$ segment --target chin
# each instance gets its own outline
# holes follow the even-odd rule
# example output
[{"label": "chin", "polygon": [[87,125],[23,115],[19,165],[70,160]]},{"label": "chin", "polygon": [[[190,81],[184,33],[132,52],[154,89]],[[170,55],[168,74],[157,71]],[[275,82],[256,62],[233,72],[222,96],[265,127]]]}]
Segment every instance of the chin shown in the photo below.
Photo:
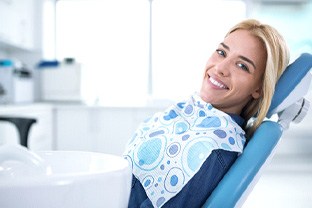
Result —
[{"label": "chin", "polygon": [[210,101],[209,96],[206,95],[208,94],[201,91],[199,94],[200,98],[204,101],[208,103],[210,103]]}]

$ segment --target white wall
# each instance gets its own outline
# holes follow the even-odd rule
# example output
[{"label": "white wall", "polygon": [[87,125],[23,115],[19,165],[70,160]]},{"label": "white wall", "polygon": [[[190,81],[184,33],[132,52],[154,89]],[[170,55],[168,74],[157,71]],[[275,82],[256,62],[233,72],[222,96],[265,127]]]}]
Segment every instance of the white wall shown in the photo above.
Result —
[{"label": "white wall", "polygon": [[312,1],[306,1],[309,3],[299,4],[286,4],[282,5],[274,4],[254,4],[251,11],[249,12],[249,16],[270,24],[277,28],[284,37],[290,49],[291,57],[291,62],[302,53],[307,52],[312,53],[312,32],[311,28],[312,16]]}]

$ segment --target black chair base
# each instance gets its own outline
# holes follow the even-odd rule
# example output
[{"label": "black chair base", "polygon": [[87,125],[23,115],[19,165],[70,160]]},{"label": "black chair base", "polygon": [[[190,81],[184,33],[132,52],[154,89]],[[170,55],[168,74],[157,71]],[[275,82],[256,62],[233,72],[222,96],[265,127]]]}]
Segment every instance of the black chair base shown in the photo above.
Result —
[{"label": "black chair base", "polygon": [[11,123],[15,125],[18,131],[20,142],[21,145],[28,148],[28,138],[30,129],[32,125],[32,124],[36,123],[36,119],[32,118],[20,117],[8,117],[0,116],[0,121],[6,121]]}]

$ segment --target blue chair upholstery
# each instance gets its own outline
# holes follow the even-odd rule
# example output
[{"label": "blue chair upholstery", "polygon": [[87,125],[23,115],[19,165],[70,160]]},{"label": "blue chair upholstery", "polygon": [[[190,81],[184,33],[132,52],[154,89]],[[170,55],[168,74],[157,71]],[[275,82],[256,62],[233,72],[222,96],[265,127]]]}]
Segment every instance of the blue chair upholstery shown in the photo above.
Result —
[{"label": "blue chair upholstery", "polygon": [[[230,169],[207,200],[203,207],[204,208],[226,208],[241,207],[259,178],[263,169],[267,163],[269,163],[275,152],[275,149],[282,136],[283,130],[282,126],[278,122],[267,120],[262,123],[256,131],[246,146],[243,153],[238,158]],[[300,87],[300,83],[305,82],[309,84],[311,81],[311,73],[309,73],[312,66],[312,55],[305,53],[300,56],[295,62],[289,65],[278,82],[274,96],[269,110],[268,117],[276,113],[279,113],[304,96],[309,87],[305,83],[304,87]]]}]

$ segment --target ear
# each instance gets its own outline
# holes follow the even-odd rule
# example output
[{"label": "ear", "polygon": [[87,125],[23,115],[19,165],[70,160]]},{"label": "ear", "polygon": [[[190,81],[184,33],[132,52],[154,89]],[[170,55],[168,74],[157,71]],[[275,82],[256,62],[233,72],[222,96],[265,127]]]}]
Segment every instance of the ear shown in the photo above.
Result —
[{"label": "ear", "polygon": [[259,88],[255,90],[251,95],[254,99],[258,99],[262,94],[262,88]]}]

